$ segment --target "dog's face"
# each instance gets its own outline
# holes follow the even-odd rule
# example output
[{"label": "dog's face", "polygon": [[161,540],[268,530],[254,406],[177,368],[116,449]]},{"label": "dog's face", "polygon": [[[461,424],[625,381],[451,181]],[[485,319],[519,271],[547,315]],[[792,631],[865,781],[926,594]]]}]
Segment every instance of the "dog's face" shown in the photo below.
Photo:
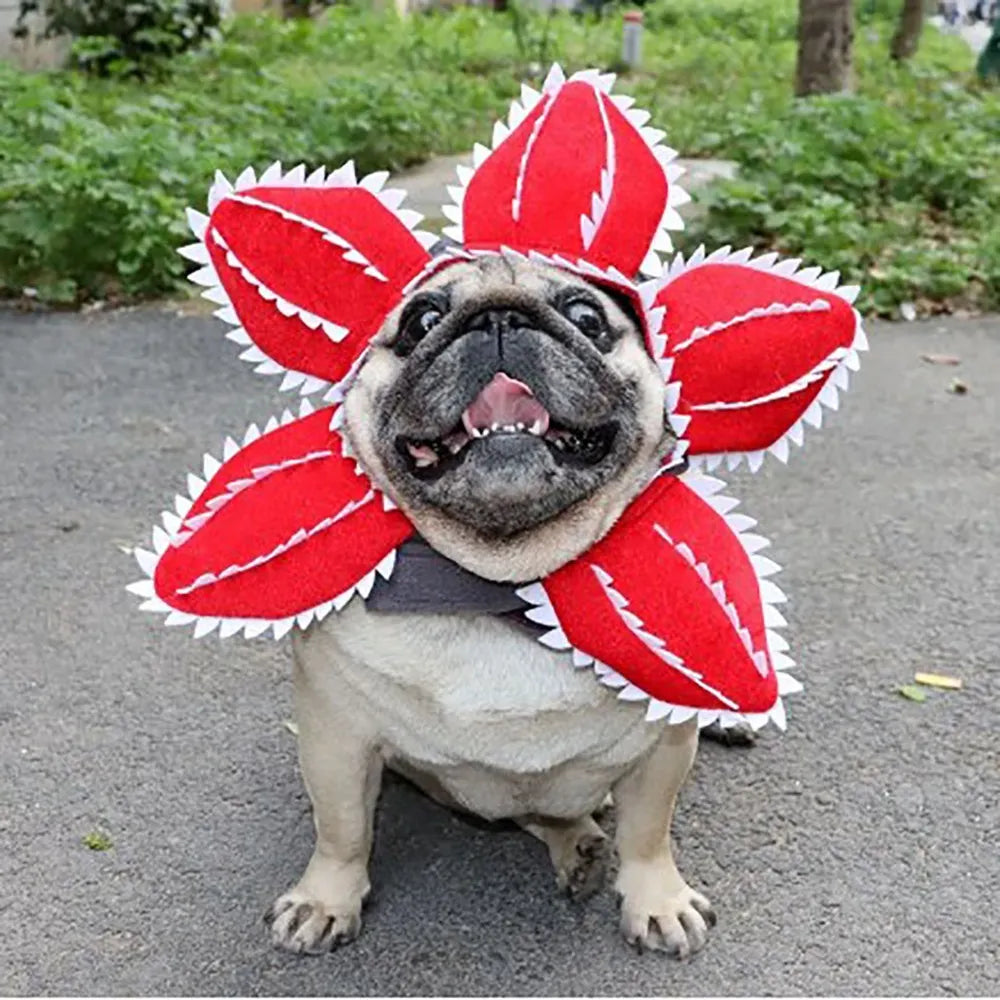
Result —
[{"label": "dog's face", "polygon": [[486,554],[528,548],[556,535],[559,548],[584,550],[605,531],[646,480],[673,439],[665,422],[663,379],[646,352],[638,322],[629,305],[568,272],[498,255],[450,266],[411,293],[389,317],[347,398],[348,432],[362,460],[434,546],[484,576]]}]

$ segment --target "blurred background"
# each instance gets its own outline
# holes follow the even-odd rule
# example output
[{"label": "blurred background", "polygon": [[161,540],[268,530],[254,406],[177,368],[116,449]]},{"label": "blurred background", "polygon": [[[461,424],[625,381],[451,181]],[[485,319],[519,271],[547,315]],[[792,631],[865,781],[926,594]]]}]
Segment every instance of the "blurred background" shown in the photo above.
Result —
[{"label": "blurred background", "polygon": [[455,0],[99,0],[0,0],[0,297],[63,305],[110,304],[176,295],[183,288],[185,263],[174,250],[187,239],[183,208],[201,204],[216,167],[230,173],[276,161],[332,166],[353,158],[361,171],[426,167],[412,179],[435,197],[453,163],[437,159],[467,151],[503,113],[522,81],[538,81],[553,60],[572,70],[592,65],[620,72],[619,91],[633,94],[684,158],[694,161],[696,205],[677,244],[692,250],[697,243],[751,245],[823,262],[863,286],[862,312],[890,317],[977,311],[1000,306],[1000,57],[995,2],[902,0],[657,0],[641,5],[640,37],[623,38],[629,6],[595,0],[493,0],[471,6]]}]

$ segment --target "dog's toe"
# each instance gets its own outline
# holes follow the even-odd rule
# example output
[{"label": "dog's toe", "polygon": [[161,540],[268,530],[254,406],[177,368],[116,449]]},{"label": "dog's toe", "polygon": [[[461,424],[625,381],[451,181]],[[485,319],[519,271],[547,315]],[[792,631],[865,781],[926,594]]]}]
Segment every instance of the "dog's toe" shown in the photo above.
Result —
[{"label": "dog's toe", "polygon": [[622,901],[621,930],[626,940],[640,951],[649,950],[662,952],[678,959],[686,959],[701,950],[707,942],[709,930],[716,922],[715,913],[707,899],[685,885],[681,891],[662,900],[653,908],[633,907],[627,898]]},{"label": "dog's toe", "polygon": [[757,740],[757,732],[747,723],[741,723],[731,726],[723,727],[720,723],[716,722],[701,729],[699,737],[730,747],[737,747],[746,748],[754,746]]},{"label": "dog's toe", "polygon": [[300,898],[290,893],[279,898],[265,917],[265,921],[270,925],[272,942],[277,946],[299,954],[316,955],[328,952],[355,939],[361,930],[360,908],[338,911],[318,901]]},{"label": "dog's toe", "polygon": [[563,874],[564,889],[574,901],[584,901],[603,887],[610,850],[610,840],[604,835],[585,835],[576,842],[574,857]]}]

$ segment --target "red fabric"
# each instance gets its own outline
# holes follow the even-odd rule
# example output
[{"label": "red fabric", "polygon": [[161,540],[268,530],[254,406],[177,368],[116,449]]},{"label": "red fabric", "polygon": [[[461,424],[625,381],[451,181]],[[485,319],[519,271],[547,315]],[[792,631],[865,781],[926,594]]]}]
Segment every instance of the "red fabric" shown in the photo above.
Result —
[{"label": "red fabric", "polygon": [[[850,348],[856,333],[856,317],[849,303],[837,295],[819,290],[793,278],[785,278],[740,264],[720,263],[693,267],[667,283],[656,298],[656,305],[667,307],[663,328],[674,363],[671,379],[681,382],[681,396],[677,412],[693,418],[684,436],[690,441],[690,454],[760,450],[774,443],[799,419],[820,390],[829,373],[785,397],[736,409],[698,410],[704,404],[747,402],[785,389],[810,372],[839,348]],[[819,301],[830,307],[824,311],[796,312],[750,318],[686,344],[697,328],[709,329],[714,323],[725,323],[775,303],[811,305]]]},{"label": "red fabric", "polygon": [[[667,476],[654,481],[599,544],[542,581],[567,640],[658,701],[691,708],[761,714],[776,705],[778,684],[767,654],[764,612],[755,567],[727,520],[682,480]],[[375,570],[414,530],[400,511],[385,512],[383,498],[340,450],[328,408],[267,433],[226,461],[189,510],[173,545],[153,533],[160,556],[138,554],[159,604],[205,618],[284,620],[335,600]],[[363,185],[319,187],[290,183],[219,195],[200,246],[185,249],[191,259],[213,264],[193,280],[212,283],[216,272],[238,321],[263,353],[285,368],[338,383],[348,374],[410,282],[427,269],[430,257],[394,211]],[[668,178],[645,133],[593,80],[580,78],[552,86],[472,174],[463,196],[462,225],[467,249],[495,251],[502,246],[564,258],[586,273],[586,264],[634,276],[647,254],[668,205]],[[651,333],[662,310],[672,382],[681,383],[677,412],[691,417],[685,433],[692,454],[759,450],[773,444],[796,423],[830,376],[836,351],[853,347],[857,318],[847,301],[797,280],[733,262],[692,265],[668,281],[643,309],[635,286],[629,289]],[[779,314],[744,315],[777,304]],[[149,597],[148,580],[133,591]],[[717,323],[722,329],[691,337]],[[703,409],[720,402],[737,408]]]},{"label": "red fabric", "polygon": [[[356,474],[354,460],[341,457],[338,435],[327,430],[331,411],[327,409],[267,434],[226,462],[209,483],[203,496],[219,495],[234,479],[244,479],[249,469],[297,458],[323,444],[334,454],[272,472],[234,495],[183,543],[169,547],[159,560],[154,576],[155,593],[172,608],[203,616],[281,619],[331,600],[359,581],[413,532],[410,524],[398,511],[385,512],[381,496],[363,475]],[[178,594],[208,572],[218,576],[230,566],[244,566],[290,540],[299,529],[311,529],[327,518],[339,514],[351,503],[363,504],[337,522],[260,565],[190,591]]]},{"label": "red fabric", "polygon": [[[724,518],[678,478],[661,477],[628,509],[610,534],[579,558],[543,580],[562,629],[574,646],[606,663],[641,690],[666,703],[706,709],[754,713],[771,710],[777,699],[776,675],[770,665],[762,678],[728,617],[707,584],[655,527],[660,526],[676,544],[686,543],[698,561],[708,565],[712,581],[724,584],[726,599],[734,604],[741,624],[749,630],[754,651],[767,650],[758,579],[749,556]],[[612,576],[611,586],[629,602],[625,611],[641,618],[643,630],[664,640],[666,648],[702,679],[701,685],[666,663],[632,632],[595,574],[595,566]],[[706,690],[702,684],[719,692],[724,699]]]},{"label": "red fabric", "polygon": [[[585,259],[603,268],[616,267],[627,275],[636,273],[651,244],[667,205],[667,182],[664,170],[637,129],[603,92],[590,83],[578,79],[544,94],[536,106],[474,173],[466,191],[461,212],[465,245],[478,249],[504,246]],[[594,216],[593,197],[602,193],[602,174],[606,171],[611,178],[610,198],[589,250],[582,235],[581,216]]]},{"label": "red fabric", "polygon": [[[283,366],[335,382],[343,378],[400,297],[401,289],[429,262],[429,255],[406,227],[374,194],[360,187],[314,187],[302,186],[252,188],[223,199],[212,214],[205,238],[212,261],[244,329],[264,353]],[[231,262],[213,234],[218,233],[241,264],[266,288],[289,303],[351,331],[345,339],[336,343],[320,328],[312,330],[296,315],[284,316],[272,296],[265,297]],[[261,207],[240,200],[249,198],[275,205],[330,232],[325,232]],[[387,279],[383,281],[365,271],[365,264],[344,258],[349,249],[338,242],[349,244]]]},{"label": "red fabric", "polygon": [[[300,459],[311,453],[327,450],[339,450],[341,443],[339,437],[329,429],[335,407],[326,407],[262,435],[254,441],[243,447],[224,464],[206,485],[184,518],[187,522],[210,509],[209,502],[219,495],[227,493],[227,488],[231,483],[253,477],[253,470],[295,459]],[[354,495],[361,497],[367,489],[367,478],[354,475]]]}]

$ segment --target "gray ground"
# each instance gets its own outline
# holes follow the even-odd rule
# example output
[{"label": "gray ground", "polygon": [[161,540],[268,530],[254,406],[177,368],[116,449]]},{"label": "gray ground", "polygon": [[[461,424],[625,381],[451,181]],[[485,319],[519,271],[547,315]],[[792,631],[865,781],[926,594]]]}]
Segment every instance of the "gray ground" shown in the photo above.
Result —
[{"label": "gray ground", "polygon": [[[1000,473],[1000,324],[994,319],[876,327],[857,389],[787,469],[774,465],[737,487],[774,541],[807,692],[791,702],[791,729],[748,752],[704,746],[675,825],[683,868],[715,900],[721,920],[705,953],[687,964],[630,953],[616,936],[614,902],[607,892],[579,910],[556,895],[541,846],[514,830],[473,827],[394,782],[383,798],[373,867],[374,897],[361,941],[330,958],[298,959],[270,950],[259,919],[267,904],[297,876],[310,851],[312,829],[285,720],[290,714],[287,648],[267,641],[200,641],[138,613],[122,586],[139,575],[116,545],[138,541],[204,449],[281,407],[270,384],[238,362],[218,323],[148,309],[113,315],[0,315],[0,992],[119,994],[510,993],[994,993],[998,990],[1000,772],[997,749],[1000,684]],[[966,689],[913,704],[895,690],[925,668],[959,675]],[[960,369],[928,365],[918,356],[929,349],[961,355]],[[97,854],[80,843],[94,828],[108,832],[115,846]],[[946,391],[956,371],[970,384],[965,396]]]}]

